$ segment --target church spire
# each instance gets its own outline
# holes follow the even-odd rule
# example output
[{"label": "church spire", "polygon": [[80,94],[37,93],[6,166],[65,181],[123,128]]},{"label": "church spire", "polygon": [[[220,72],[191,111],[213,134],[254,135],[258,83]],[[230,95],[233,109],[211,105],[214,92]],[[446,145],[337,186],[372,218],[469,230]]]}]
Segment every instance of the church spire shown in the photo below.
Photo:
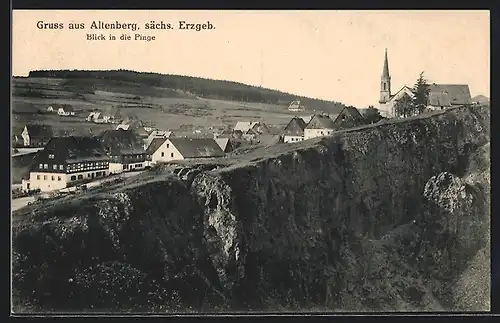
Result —
[{"label": "church spire", "polygon": [[387,47],[385,50],[385,56],[383,69],[382,78],[390,78],[388,64]]},{"label": "church spire", "polygon": [[388,102],[390,100],[391,96],[391,78],[389,74],[388,60],[387,53],[387,49],[386,47],[385,52],[383,70],[381,78],[380,91],[380,96],[379,103],[384,104]]}]

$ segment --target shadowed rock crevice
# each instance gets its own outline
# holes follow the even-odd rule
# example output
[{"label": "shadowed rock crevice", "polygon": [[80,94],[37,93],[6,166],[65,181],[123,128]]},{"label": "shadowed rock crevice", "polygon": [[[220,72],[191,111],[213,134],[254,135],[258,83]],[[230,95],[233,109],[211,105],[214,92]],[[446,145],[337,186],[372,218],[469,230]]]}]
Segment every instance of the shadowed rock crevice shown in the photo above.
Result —
[{"label": "shadowed rock crevice", "polygon": [[157,179],[128,186],[82,200],[70,200],[30,211],[20,210],[13,228],[14,266],[14,287],[20,308],[35,305],[43,309],[112,309],[170,311],[267,310],[278,311],[317,310],[340,311],[388,311],[486,309],[479,289],[489,290],[489,278],[481,277],[481,286],[471,289],[469,279],[478,273],[490,272],[484,254],[489,244],[489,108],[454,108],[428,117],[341,131],[331,137],[302,142],[292,146],[280,145],[253,152],[248,161],[238,155],[228,166],[199,165],[185,171],[191,175],[181,180],[159,174]]}]

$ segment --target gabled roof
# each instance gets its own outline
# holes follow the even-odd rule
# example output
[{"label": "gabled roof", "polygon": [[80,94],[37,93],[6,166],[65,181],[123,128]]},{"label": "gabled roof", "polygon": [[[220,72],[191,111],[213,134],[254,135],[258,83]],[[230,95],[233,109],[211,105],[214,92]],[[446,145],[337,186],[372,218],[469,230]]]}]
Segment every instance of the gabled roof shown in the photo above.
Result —
[{"label": "gabled roof", "polygon": [[172,136],[172,131],[161,130],[157,130],[157,129],[150,132],[149,135],[150,136],[157,137],[155,136],[162,137],[168,137]]},{"label": "gabled roof", "polygon": [[53,163],[62,164],[67,160],[75,160],[85,158],[105,156],[105,152],[104,148],[97,138],[91,137],[69,136],[71,137],[57,137],[53,138],[46,144],[45,148],[38,153],[35,158],[35,163],[45,161],[47,161],[49,155],[54,155],[54,159],[50,159]]},{"label": "gabled roof", "polygon": [[250,135],[258,135],[257,131],[252,128],[253,129],[248,129],[245,134]]},{"label": "gabled roof", "polygon": [[261,122],[258,122],[254,124],[251,129],[255,131],[256,133],[261,134],[267,134],[270,132],[269,129],[265,123]]},{"label": "gabled roof", "polygon": [[153,138],[151,142],[147,148],[146,151],[147,154],[150,155],[154,154],[159,148],[167,139],[168,138],[163,138],[159,137],[161,138]]},{"label": "gabled roof", "polygon": [[40,124],[28,124],[26,125],[28,132],[29,136],[32,138],[51,138],[53,135],[53,130],[51,126],[50,125]]},{"label": "gabled roof", "polygon": [[472,104],[471,96],[468,85],[456,84],[430,84],[429,87],[429,105],[436,106],[466,105]]},{"label": "gabled roof", "polygon": [[357,125],[361,125],[365,123],[365,120],[360,113],[355,107],[349,107],[344,107],[344,109],[342,110],[334,121],[334,125],[339,125],[344,121],[343,117],[344,117],[355,123]]},{"label": "gabled roof", "polygon": [[230,142],[229,138],[215,138],[216,143],[218,144],[222,151],[223,150],[225,153],[228,148],[229,145],[230,147]]},{"label": "gabled roof", "polygon": [[99,140],[108,151],[114,154],[118,154],[123,153],[127,151],[140,151],[144,152],[143,143],[142,141],[135,132],[128,130],[106,130],[99,136]]},{"label": "gabled roof", "polygon": [[169,138],[170,141],[174,146],[181,154],[185,158],[202,158],[219,157],[223,157],[225,154],[217,143],[214,139],[200,138]]},{"label": "gabled roof", "polygon": [[291,119],[291,120],[285,128],[284,131],[284,135],[293,136],[301,136],[304,134],[304,130],[307,125],[305,121],[301,118],[297,117],[295,117]]},{"label": "gabled roof", "polygon": [[404,91],[409,95],[412,97],[413,97],[413,93],[411,88],[410,87],[405,85],[399,90],[397,92],[390,96],[390,100],[394,99],[394,98],[400,94],[400,92]]},{"label": "gabled roof", "polygon": [[64,109],[62,110],[66,111],[70,112],[75,111],[73,107],[71,106],[64,106],[57,108],[60,109]]},{"label": "gabled roof", "polygon": [[237,123],[234,128],[234,131],[239,130],[243,132],[244,133],[250,129],[256,124],[260,122],[257,121],[252,121],[248,122],[237,122]]},{"label": "gabled roof", "polygon": [[332,119],[327,115],[326,115],[317,114],[312,117],[310,121],[307,125],[305,129],[335,129],[334,124]]}]

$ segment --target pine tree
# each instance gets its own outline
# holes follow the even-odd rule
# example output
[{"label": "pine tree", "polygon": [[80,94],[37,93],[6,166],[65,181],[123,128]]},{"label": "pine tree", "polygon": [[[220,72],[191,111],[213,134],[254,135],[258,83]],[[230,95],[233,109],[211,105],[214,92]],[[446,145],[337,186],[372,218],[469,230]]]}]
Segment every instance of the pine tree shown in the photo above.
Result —
[{"label": "pine tree", "polygon": [[424,77],[424,72],[422,71],[419,76],[416,82],[412,91],[414,95],[413,100],[413,104],[415,108],[417,113],[422,113],[426,108],[428,104],[428,100],[430,89],[426,79]]}]

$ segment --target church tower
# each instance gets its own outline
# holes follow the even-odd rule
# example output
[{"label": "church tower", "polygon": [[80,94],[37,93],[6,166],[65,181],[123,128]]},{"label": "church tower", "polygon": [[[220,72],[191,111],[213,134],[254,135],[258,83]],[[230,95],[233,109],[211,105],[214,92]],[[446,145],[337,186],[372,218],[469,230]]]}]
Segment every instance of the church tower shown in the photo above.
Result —
[{"label": "church tower", "polygon": [[387,49],[385,51],[385,56],[384,61],[383,70],[381,78],[380,97],[379,103],[383,104],[389,101],[391,94],[391,78],[389,72],[388,64]]}]

